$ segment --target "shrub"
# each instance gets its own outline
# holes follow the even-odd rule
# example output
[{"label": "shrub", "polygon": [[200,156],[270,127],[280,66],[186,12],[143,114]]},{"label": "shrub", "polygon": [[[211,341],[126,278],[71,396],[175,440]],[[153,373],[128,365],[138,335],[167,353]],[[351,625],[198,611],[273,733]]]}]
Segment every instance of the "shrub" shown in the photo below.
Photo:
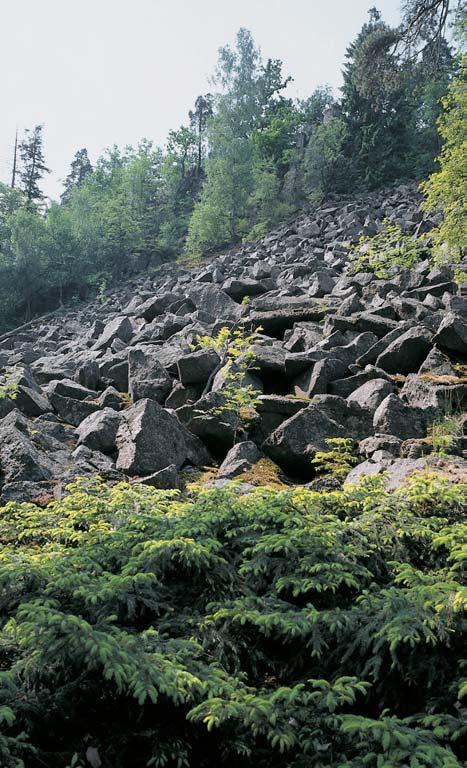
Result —
[{"label": "shrub", "polygon": [[411,269],[428,254],[426,243],[414,236],[403,233],[400,226],[386,219],[384,223],[384,230],[373,236],[362,236],[356,246],[350,248],[350,266],[349,270],[351,274],[368,271],[373,272],[377,278],[385,279],[404,269]]},{"label": "shrub", "polygon": [[326,441],[330,448],[330,451],[318,451],[312,461],[318,473],[323,474],[327,474],[339,480],[344,480],[352,468],[358,463],[358,459],[353,453],[354,441],[350,438],[331,438]]},{"label": "shrub", "polygon": [[100,764],[105,768],[177,767],[278,768],[336,768],[389,767],[460,768],[464,761],[461,667],[464,595],[462,581],[466,526],[461,522],[466,486],[452,486],[434,475],[421,474],[393,495],[385,491],[380,477],[337,492],[322,494],[301,488],[280,491],[262,488],[240,497],[233,486],[218,491],[195,491],[190,497],[123,482],[110,487],[98,479],[80,480],[68,487],[68,495],[42,508],[32,503],[9,503],[0,510],[0,657],[0,764],[6,768],[59,768]]}]

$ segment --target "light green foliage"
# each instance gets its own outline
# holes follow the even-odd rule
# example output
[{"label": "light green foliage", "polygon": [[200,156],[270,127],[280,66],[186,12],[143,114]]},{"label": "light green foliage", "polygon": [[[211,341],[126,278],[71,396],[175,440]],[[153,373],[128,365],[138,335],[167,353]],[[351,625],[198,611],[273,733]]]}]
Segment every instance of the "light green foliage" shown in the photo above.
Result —
[{"label": "light green foliage", "polygon": [[188,253],[200,253],[217,248],[247,236],[251,238],[258,237],[279,217],[285,215],[290,208],[279,198],[282,177],[286,168],[297,122],[292,104],[280,95],[289,80],[282,77],[282,62],[271,59],[264,63],[249,31],[241,28],[237,35],[235,49],[228,46],[220,49],[215,80],[218,90],[215,102],[215,114],[209,125],[208,136],[210,151],[206,164],[206,181],[190,221],[186,246]]},{"label": "light green foliage", "polygon": [[439,129],[444,145],[439,158],[439,169],[421,186],[426,195],[425,208],[429,210],[442,210],[443,220],[436,233],[439,246],[446,245],[451,259],[462,254],[467,246],[466,209],[467,151],[467,133],[466,129],[467,109],[467,89],[466,84],[467,56],[463,55],[458,75],[450,84],[448,94],[443,101],[444,112],[439,121]]},{"label": "light green foliage", "polygon": [[350,249],[350,273],[354,274],[360,272],[371,271],[379,278],[385,279],[404,269],[413,269],[415,265],[428,254],[426,243],[414,236],[404,234],[398,224],[385,220],[383,230],[374,236],[362,236],[358,244]]},{"label": "light green foliage", "polygon": [[9,368],[4,374],[0,374],[0,400],[7,398],[14,401],[16,398],[18,393],[18,389],[17,374],[14,368]]},{"label": "light green foliage", "polygon": [[221,391],[223,398],[223,404],[216,408],[214,413],[220,415],[233,411],[239,419],[239,425],[243,430],[256,415],[255,409],[260,401],[258,392],[247,380],[247,374],[255,368],[255,357],[253,345],[260,342],[259,330],[249,334],[244,328],[231,329],[224,326],[215,337],[204,336],[198,337],[197,346],[201,348],[211,348],[218,352],[221,360],[221,370],[224,376],[224,383]]},{"label": "light green foliage", "polygon": [[326,474],[339,480],[344,480],[351,469],[358,463],[358,458],[353,454],[354,441],[349,438],[331,438],[326,441],[329,446],[329,451],[318,451],[311,462],[319,473]]},{"label": "light green foliage", "polygon": [[369,478],[361,485],[323,495],[300,487],[279,492],[264,488],[239,497],[234,488],[199,492],[188,497],[135,484],[120,483],[110,487],[97,479],[80,480],[69,486],[67,496],[44,507],[10,502],[0,509],[0,764],[6,768],[84,766],[87,747],[95,747],[105,768],[183,767],[296,768],[412,768],[460,768],[465,758],[460,659],[464,649],[463,624],[466,525],[461,521],[467,488],[451,486],[438,476],[422,473],[393,495],[385,491],[380,478]]},{"label": "light green foliage", "polygon": [[443,418],[433,422],[429,427],[428,435],[432,442],[433,452],[441,456],[448,455],[457,441],[455,440],[461,436],[462,430],[460,419],[454,415],[446,415]]}]

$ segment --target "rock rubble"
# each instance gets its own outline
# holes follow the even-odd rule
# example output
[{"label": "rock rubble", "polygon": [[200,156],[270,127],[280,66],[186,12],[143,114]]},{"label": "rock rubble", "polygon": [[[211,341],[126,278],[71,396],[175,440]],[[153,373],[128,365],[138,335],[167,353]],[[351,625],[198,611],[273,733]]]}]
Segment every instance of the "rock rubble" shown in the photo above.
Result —
[{"label": "rock rubble", "polygon": [[[361,460],[348,479],[385,470],[393,484],[432,450],[428,436],[431,424],[455,412],[461,421],[467,398],[467,299],[461,293],[450,268],[434,269],[427,262],[383,280],[370,273],[349,274],[347,243],[356,242],[361,234],[380,232],[387,217],[409,233],[428,233],[438,220],[420,212],[418,192],[409,185],[326,205],[278,227],[261,241],[235,248],[193,267],[171,262],[113,289],[105,299],[65,309],[0,338],[0,492],[2,500],[26,500],[49,494],[75,476],[98,473],[111,480],[127,477],[159,487],[178,487],[199,468],[220,466],[218,478],[239,477],[266,456],[292,482],[306,482],[314,479],[313,456],[327,447],[328,438],[352,437]],[[199,336],[214,336],[223,327],[257,332],[248,382],[259,396],[254,417],[245,428],[236,411],[224,409],[225,368],[217,351],[195,346]],[[465,471],[465,437],[458,435],[453,448],[456,473]]]}]

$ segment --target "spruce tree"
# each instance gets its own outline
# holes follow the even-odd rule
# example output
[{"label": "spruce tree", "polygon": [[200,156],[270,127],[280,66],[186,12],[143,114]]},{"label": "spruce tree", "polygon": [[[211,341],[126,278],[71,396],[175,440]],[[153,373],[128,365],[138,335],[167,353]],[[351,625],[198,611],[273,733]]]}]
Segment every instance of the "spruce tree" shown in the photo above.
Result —
[{"label": "spruce tree", "polygon": [[19,149],[22,166],[19,172],[22,188],[26,196],[28,205],[41,203],[44,199],[44,194],[40,188],[39,183],[45,174],[51,171],[45,164],[43,148],[43,125],[37,125],[33,130],[26,129],[24,139],[20,142]]},{"label": "spruce tree", "polygon": [[64,184],[64,190],[61,196],[62,203],[67,203],[73,190],[81,185],[83,181],[93,170],[93,168],[89,159],[87,148],[83,148],[77,151],[71,164],[70,172],[66,178]]}]

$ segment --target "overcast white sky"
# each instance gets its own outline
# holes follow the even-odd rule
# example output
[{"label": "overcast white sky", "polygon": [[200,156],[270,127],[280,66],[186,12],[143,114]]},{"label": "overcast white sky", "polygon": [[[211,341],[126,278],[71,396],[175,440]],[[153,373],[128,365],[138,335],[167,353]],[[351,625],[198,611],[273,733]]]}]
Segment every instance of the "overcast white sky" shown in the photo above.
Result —
[{"label": "overcast white sky", "polygon": [[307,97],[318,84],[328,83],[338,89],[345,50],[365,21],[368,8],[376,3],[388,23],[398,24],[400,0],[39,0],[0,0],[0,180],[8,181],[10,177],[15,128],[23,129],[44,122],[46,162],[53,171],[43,186],[51,197],[58,197],[71,160],[77,149],[87,146],[92,162],[106,146],[136,144],[143,136],[163,145],[169,129],[177,127],[183,122],[197,95],[209,90],[208,79],[214,68],[218,47],[234,41],[236,31],[242,26],[251,30],[264,56],[283,59],[285,73],[295,77],[290,92],[292,96]]}]

